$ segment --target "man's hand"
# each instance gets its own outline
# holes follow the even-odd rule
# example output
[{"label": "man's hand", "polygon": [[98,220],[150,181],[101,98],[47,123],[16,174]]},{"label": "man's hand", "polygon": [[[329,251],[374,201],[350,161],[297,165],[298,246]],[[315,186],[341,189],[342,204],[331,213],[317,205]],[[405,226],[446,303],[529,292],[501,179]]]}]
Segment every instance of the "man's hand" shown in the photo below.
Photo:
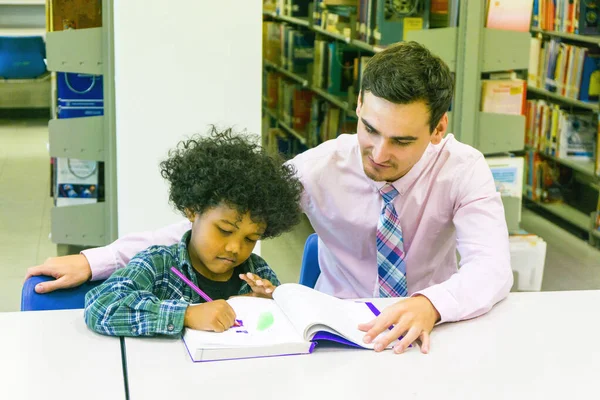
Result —
[{"label": "man's hand", "polygon": [[390,326],[394,325],[393,329],[386,334],[380,337],[375,343],[374,349],[378,352],[383,350],[393,341],[397,339],[402,335],[405,335],[394,347],[394,352],[398,354],[401,353],[418,338],[421,340],[421,352],[425,354],[429,352],[430,346],[430,339],[429,335],[435,324],[440,318],[439,313],[427,297],[419,295],[401,301],[384,309],[378,317],[367,323],[358,325],[360,330],[366,332],[364,339],[364,343],[371,343],[378,335],[387,330]]},{"label": "man's hand", "polygon": [[275,290],[275,286],[268,280],[262,279],[258,276],[249,272],[246,274],[240,274],[239,277],[243,280],[248,283],[253,292],[252,293],[253,296],[256,297],[272,298],[273,291]]},{"label": "man's hand", "polygon": [[75,287],[84,283],[90,279],[92,275],[89,263],[86,257],[81,254],[76,255],[71,255],[60,257],[53,257],[49,258],[42,264],[28,269],[25,280],[32,276],[44,275],[53,277],[57,280],[44,282],[36,285],[35,290],[38,293],[47,293],[52,292],[58,289],[63,289]]}]

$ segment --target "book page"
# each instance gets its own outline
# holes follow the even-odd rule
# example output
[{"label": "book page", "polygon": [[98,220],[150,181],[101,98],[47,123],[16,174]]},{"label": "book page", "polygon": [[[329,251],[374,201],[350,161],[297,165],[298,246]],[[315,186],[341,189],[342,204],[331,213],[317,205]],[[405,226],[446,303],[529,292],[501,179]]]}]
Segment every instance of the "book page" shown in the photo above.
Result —
[{"label": "book page", "polygon": [[194,348],[237,347],[260,346],[297,342],[304,342],[300,333],[296,332],[295,328],[276,303],[269,299],[242,296],[232,298],[227,301],[232,307],[236,313],[236,318],[243,325],[239,327],[232,327],[226,331],[221,333],[193,330],[186,327],[185,340],[188,346]]},{"label": "book page", "polygon": [[275,291],[273,297],[295,327],[297,331],[302,332],[306,340],[311,340],[315,333],[320,330],[335,333],[365,348],[373,348],[372,344],[368,345],[363,342],[364,333],[357,328],[359,324],[371,321],[375,316],[364,303],[344,300],[339,299],[298,284],[285,284],[278,287]]}]

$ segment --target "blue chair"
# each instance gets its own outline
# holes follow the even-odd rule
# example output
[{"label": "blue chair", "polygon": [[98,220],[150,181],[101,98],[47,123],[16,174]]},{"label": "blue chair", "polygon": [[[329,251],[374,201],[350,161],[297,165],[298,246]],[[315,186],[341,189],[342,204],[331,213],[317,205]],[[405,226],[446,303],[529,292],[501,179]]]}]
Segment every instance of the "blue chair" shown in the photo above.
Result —
[{"label": "blue chair", "polygon": [[64,309],[77,309],[84,308],[86,293],[93,288],[104,282],[102,281],[91,281],[74,288],[59,290],[50,293],[42,294],[36,293],[34,289],[38,283],[53,280],[54,278],[46,276],[33,276],[26,280],[22,288],[21,307],[21,311],[61,310]]},{"label": "blue chair", "polygon": [[299,283],[313,289],[320,274],[320,268],[318,258],[318,235],[313,232],[307,239],[305,244],[300,275]]}]

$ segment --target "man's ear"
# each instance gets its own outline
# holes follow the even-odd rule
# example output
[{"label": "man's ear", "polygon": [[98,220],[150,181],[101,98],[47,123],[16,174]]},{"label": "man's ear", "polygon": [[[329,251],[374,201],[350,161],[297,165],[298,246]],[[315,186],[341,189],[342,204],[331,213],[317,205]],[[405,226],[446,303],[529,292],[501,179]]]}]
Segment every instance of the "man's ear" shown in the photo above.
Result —
[{"label": "man's ear", "polygon": [[432,133],[430,140],[432,144],[436,145],[440,143],[444,136],[448,127],[448,113],[446,112],[442,117],[439,122],[438,124]]},{"label": "man's ear", "polygon": [[360,116],[360,112],[362,105],[362,93],[361,91],[358,95],[356,111],[357,116]]}]

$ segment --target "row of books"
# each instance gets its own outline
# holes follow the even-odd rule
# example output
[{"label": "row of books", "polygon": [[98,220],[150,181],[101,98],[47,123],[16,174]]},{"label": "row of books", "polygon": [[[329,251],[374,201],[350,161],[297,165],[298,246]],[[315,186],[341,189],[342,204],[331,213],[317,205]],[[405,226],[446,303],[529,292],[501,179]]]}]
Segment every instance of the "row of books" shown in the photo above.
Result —
[{"label": "row of books", "polygon": [[[342,35],[347,38],[360,40],[371,45],[387,45],[405,40],[407,32],[414,30],[428,29],[430,19],[435,22],[434,27],[456,26],[458,19],[458,0],[434,0],[430,1],[412,0],[395,1],[383,0],[314,0],[312,19],[314,26],[329,32]],[[304,19],[309,19],[308,0],[276,0],[263,3],[263,10],[273,12],[279,15]]]},{"label": "row of books", "polygon": [[362,72],[371,55],[364,55],[363,51],[346,43],[335,41],[316,40],[313,32],[296,28],[285,23],[263,22],[264,37],[263,53],[264,59],[309,81],[313,87],[326,90],[330,94],[341,97],[353,104],[359,91]]},{"label": "row of books", "polygon": [[584,35],[596,35],[600,34],[600,25],[598,24],[599,12],[598,6],[595,1],[583,0],[535,0],[533,5],[532,18],[532,26],[538,28],[545,30]]},{"label": "row of books", "polygon": [[355,48],[344,43],[315,40],[314,62],[311,80],[313,85],[318,88],[327,90],[330,94],[346,98],[351,102],[353,102],[360,89],[360,83],[364,69],[368,61],[372,57],[363,55],[363,53]]},{"label": "row of books", "polygon": [[588,161],[594,161],[598,139],[598,115],[590,112],[574,113],[562,109],[556,104],[549,103],[543,100],[528,100],[526,110],[526,126],[525,145],[544,153],[557,158]]},{"label": "row of books", "polygon": [[561,174],[570,172],[567,168],[562,168],[554,163],[545,159],[535,150],[530,150],[525,153],[525,182],[524,187],[525,196],[532,201],[541,202],[558,202],[563,200],[561,189],[561,182],[566,180]]},{"label": "row of books", "polygon": [[600,52],[595,48],[582,47],[564,43],[557,39],[545,41],[540,37],[532,37],[528,78],[529,86],[542,88],[565,97],[588,102],[597,102],[600,94]]},{"label": "row of books", "polygon": [[346,115],[346,111],[318,97],[310,90],[295,82],[291,81],[281,74],[273,71],[266,71],[264,79],[265,106],[275,115],[277,120],[285,124],[298,133],[304,140],[308,147],[313,147],[325,141],[336,138],[341,132],[354,132],[356,127],[356,120]]}]

